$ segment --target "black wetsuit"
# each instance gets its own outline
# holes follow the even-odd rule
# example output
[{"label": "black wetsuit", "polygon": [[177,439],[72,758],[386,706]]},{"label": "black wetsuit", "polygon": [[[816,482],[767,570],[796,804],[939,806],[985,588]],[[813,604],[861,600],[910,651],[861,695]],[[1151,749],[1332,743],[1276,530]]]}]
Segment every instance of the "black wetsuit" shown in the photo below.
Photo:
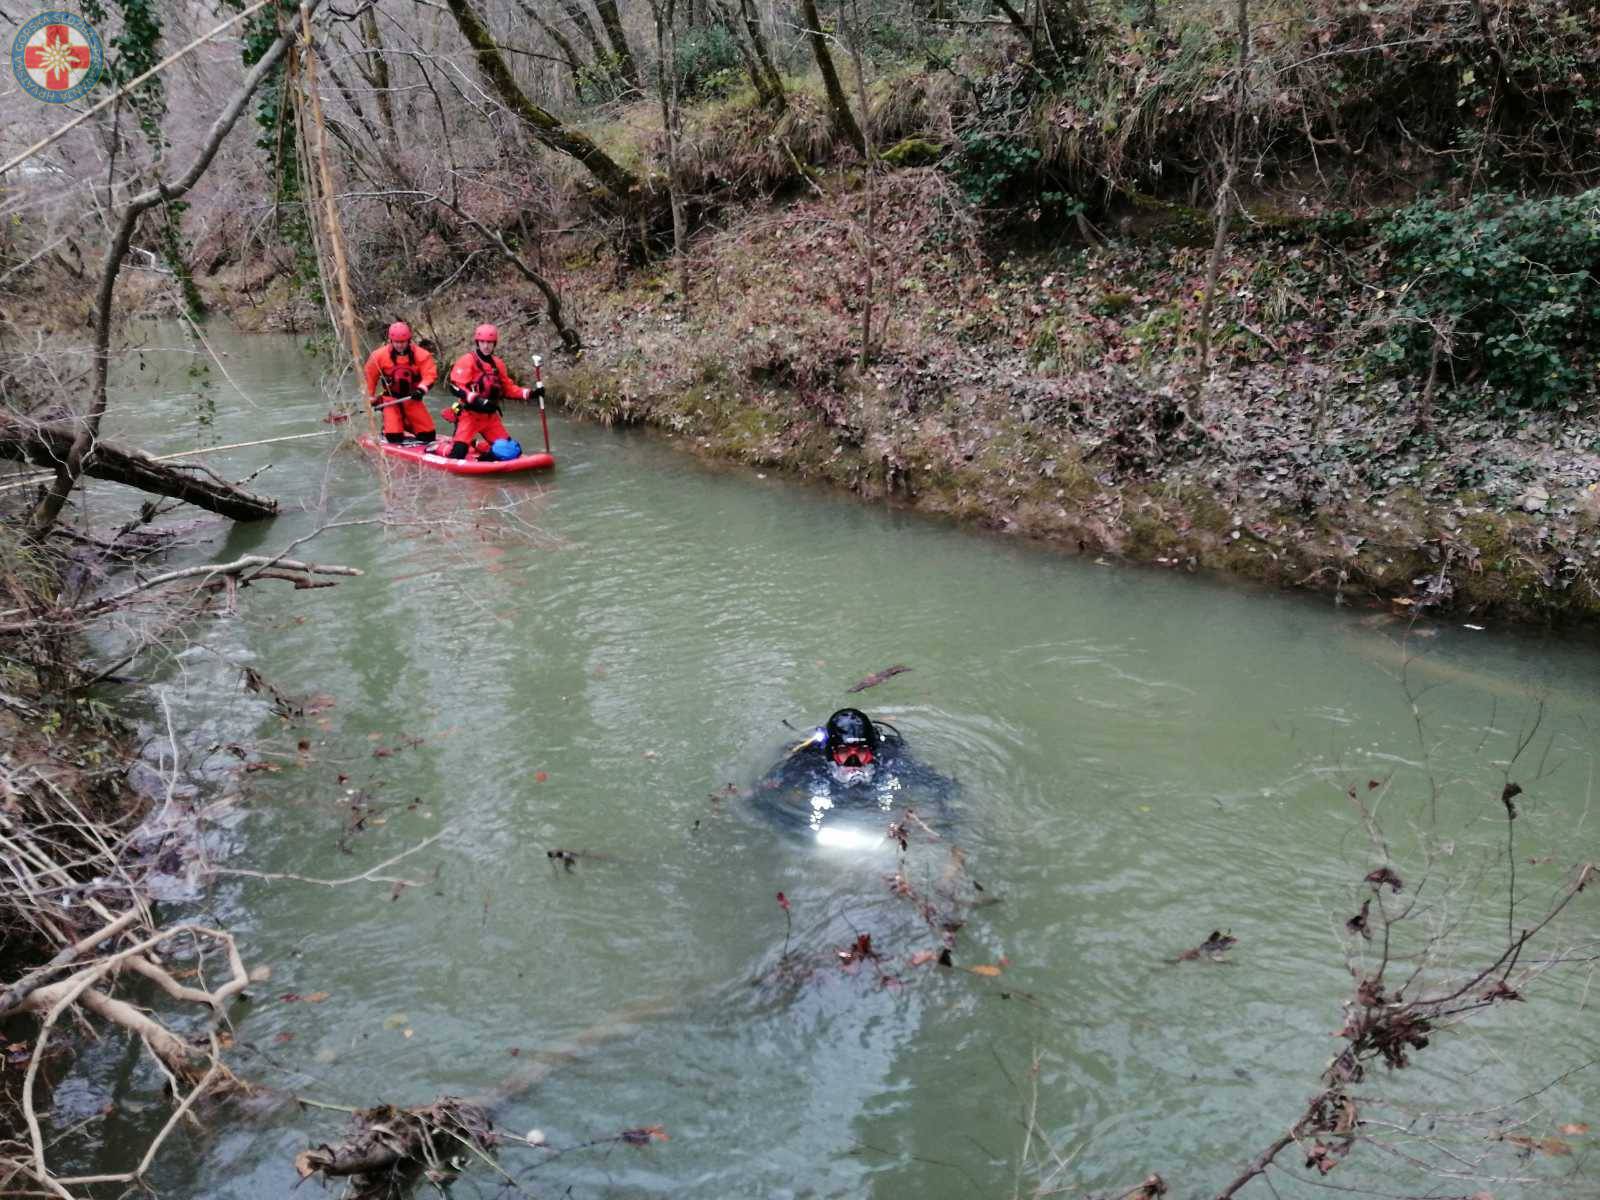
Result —
[{"label": "black wetsuit", "polygon": [[800,745],[765,773],[754,791],[757,806],[794,830],[821,835],[847,829],[856,841],[882,839],[889,824],[899,820],[907,808],[932,827],[948,822],[949,802],[956,787],[955,781],[912,759],[900,734],[888,726],[878,725],[880,740],[870,772],[864,773],[836,767],[817,736]]}]

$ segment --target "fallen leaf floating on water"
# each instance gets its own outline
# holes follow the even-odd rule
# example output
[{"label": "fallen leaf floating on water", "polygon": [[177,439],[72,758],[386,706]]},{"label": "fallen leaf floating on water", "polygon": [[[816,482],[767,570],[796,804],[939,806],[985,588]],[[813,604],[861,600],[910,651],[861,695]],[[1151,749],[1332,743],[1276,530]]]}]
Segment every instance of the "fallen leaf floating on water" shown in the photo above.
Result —
[{"label": "fallen leaf floating on water", "polygon": [[835,951],[842,964],[851,965],[866,959],[875,959],[879,957],[877,953],[872,946],[870,933],[860,933],[852,945],[847,949]]},{"label": "fallen leaf floating on water", "polygon": [[1520,1001],[1524,999],[1517,990],[1511,987],[1503,980],[1496,980],[1483,992],[1483,999],[1491,1001],[1503,1000],[1510,1001]]},{"label": "fallen leaf floating on water", "polygon": [[776,900],[781,909],[786,912],[791,911],[791,904],[784,892],[781,891],[776,894]]},{"label": "fallen leaf floating on water", "polygon": [[535,782],[542,783],[547,782],[549,777],[547,772],[543,770],[537,770],[534,775]]},{"label": "fallen leaf floating on water", "polygon": [[896,675],[907,672],[913,669],[904,665],[896,664],[868,675],[847,689],[847,693],[857,693],[880,684]]},{"label": "fallen leaf floating on water", "polygon": [[1557,1138],[1535,1138],[1519,1135],[1505,1135],[1502,1139],[1527,1153],[1539,1152],[1552,1156],[1569,1156],[1573,1153],[1571,1145]]},{"label": "fallen leaf floating on water", "polygon": [[1359,913],[1346,921],[1346,929],[1353,933],[1359,933],[1365,940],[1371,940],[1371,934],[1368,924],[1368,920],[1371,898],[1364,900]]},{"label": "fallen leaf floating on water", "polygon": [[1503,790],[1501,799],[1507,811],[1509,818],[1514,820],[1518,814],[1518,810],[1512,802],[1513,798],[1521,794],[1523,789],[1517,783],[1507,783]]},{"label": "fallen leaf floating on water", "polygon": [[1167,1194],[1168,1188],[1163,1178],[1159,1174],[1153,1173],[1144,1180],[1140,1186],[1128,1195],[1127,1200],[1155,1200]]},{"label": "fallen leaf floating on water", "polygon": [[1308,1169],[1314,1167],[1324,1176],[1338,1166],[1338,1158],[1336,1152],[1319,1140],[1314,1142],[1307,1154],[1305,1165]]},{"label": "fallen leaf floating on water", "polygon": [[1189,961],[1207,957],[1215,961],[1221,961],[1221,955],[1237,943],[1238,939],[1228,933],[1218,930],[1214,930],[1199,946],[1182,951],[1175,961]]},{"label": "fallen leaf floating on water", "polygon": [[987,977],[997,977],[1002,974],[1002,969],[1000,966],[991,964],[981,964],[963,968],[971,973],[977,975]]},{"label": "fallen leaf floating on water", "polygon": [[1364,881],[1380,889],[1385,885],[1389,885],[1396,894],[1403,890],[1403,880],[1390,868],[1386,866],[1367,873]]},{"label": "fallen leaf floating on water", "polygon": [[939,959],[941,953],[930,950],[923,950],[913,953],[908,961],[908,965],[914,967],[921,966]]},{"label": "fallen leaf floating on water", "polygon": [[1564,1135],[1573,1136],[1585,1134],[1590,1131],[1590,1126],[1586,1123],[1576,1122],[1562,1125],[1558,1128],[1558,1132]]},{"label": "fallen leaf floating on water", "polygon": [[621,1132],[620,1139],[629,1145],[642,1146],[647,1145],[654,1141],[666,1142],[670,1139],[663,1126],[657,1125],[628,1129]]}]

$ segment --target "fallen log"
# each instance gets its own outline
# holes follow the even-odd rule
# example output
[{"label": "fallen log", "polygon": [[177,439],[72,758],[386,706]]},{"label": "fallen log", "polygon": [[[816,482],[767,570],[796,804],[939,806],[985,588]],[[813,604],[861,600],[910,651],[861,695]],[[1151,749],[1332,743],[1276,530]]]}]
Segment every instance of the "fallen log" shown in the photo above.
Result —
[{"label": "fallen log", "polygon": [[[144,492],[174,498],[237,521],[252,521],[276,516],[278,501],[240,489],[203,467],[191,464],[165,464],[139,451],[122,448],[98,439],[84,459],[84,474],[133,487]],[[51,470],[66,462],[74,440],[74,430],[65,424],[32,424],[0,416],[0,458],[28,462]]]},{"label": "fallen log", "polygon": [[451,1097],[442,1097],[430,1105],[405,1110],[386,1105],[354,1113],[350,1137],[336,1146],[326,1144],[300,1152],[294,1163],[301,1180],[316,1175],[350,1178],[355,1200],[383,1200],[404,1195],[410,1184],[423,1175],[441,1183],[454,1174],[450,1161],[464,1156],[463,1151],[486,1150],[494,1143],[493,1125],[487,1112],[479,1106]]}]

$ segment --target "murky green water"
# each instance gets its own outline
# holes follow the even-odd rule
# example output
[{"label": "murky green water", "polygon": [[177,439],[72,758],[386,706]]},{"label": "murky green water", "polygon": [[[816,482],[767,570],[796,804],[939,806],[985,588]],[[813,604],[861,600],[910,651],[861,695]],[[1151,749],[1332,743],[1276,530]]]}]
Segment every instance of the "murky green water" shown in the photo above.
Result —
[{"label": "murky green water", "polygon": [[[391,524],[332,528],[295,553],[367,572],[326,591],[249,588],[237,616],[206,620],[153,675],[191,741],[185,759],[231,799],[211,813],[232,865],[325,878],[352,876],[435,834],[438,842],[388,870],[422,887],[217,879],[197,909],[239,932],[247,960],[273,972],[234,1017],[243,1075],[333,1105],[488,1094],[555,1050],[547,1075],[497,1110],[502,1125],[565,1147],[659,1124],[670,1142],[505,1152],[505,1167],[538,1195],[999,1197],[1049,1186],[1118,1193],[1158,1170],[1181,1196],[1213,1193],[1296,1117],[1335,1047],[1349,982],[1343,929],[1379,862],[1346,788],[1376,809],[1418,912],[1396,950],[1402,979],[1431,934],[1444,961],[1470,968],[1506,933],[1504,762],[1537,719],[1537,733],[1510,774],[1526,788],[1517,827],[1517,926],[1532,924],[1581,858],[1595,856],[1595,653],[1451,624],[1420,640],[1403,684],[1398,632],[1357,611],[1056,555],[735,471],[713,471],[651,441],[553,418],[554,474],[507,485],[401,474],[390,487]],[[1539,1095],[1504,1112],[1534,1138],[1600,1115],[1596,1069],[1549,1082],[1599,1056],[1588,963],[1539,978],[1533,997],[1439,1036],[1408,1072],[1369,1078],[1367,1118],[1410,1129],[1357,1152],[1328,1182],[1388,1191],[1474,1189],[1412,1169],[1408,1157],[1488,1179],[1495,1195],[1550,1194],[1532,1180],[1587,1168],[1597,1142],[1575,1136],[1575,1156],[1526,1158],[1485,1136],[1493,1119],[1431,1120]],[[749,800],[715,794],[752,783],[784,743],[846,701],[850,683],[896,662],[913,669],[853,699],[899,726],[921,760],[961,781],[956,824],[945,844],[913,839],[903,867],[914,890],[932,895],[955,842],[991,904],[963,910],[954,964],[1001,967],[997,976],[909,963],[940,943],[911,900],[893,893],[894,849],[826,850],[778,831]],[[330,521],[378,520],[387,511],[374,462],[328,438],[232,452],[207,461],[285,500],[273,524],[215,532],[180,562],[277,549]],[[295,1151],[339,1134],[339,1113],[278,1108],[219,1122],[166,1155],[157,1182],[164,1194],[262,1198],[289,1195]],[[212,371],[215,442],[323,429],[317,365],[286,338],[231,339],[215,334],[235,387]],[[117,1100],[119,1113],[67,1141],[78,1166],[110,1166],[166,1117],[153,1069],[108,1045],[57,1093],[65,1119]],[[197,444],[188,342],[162,326],[137,401],[119,400],[119,426],[155,452]],[[325,692],[332,706],[287,723],[239,682],[246,665],[296,697]],[[416,523],[486,503],[512,506],[525,536],[485,516],[477,533]],[[1226,964],[1169,961],[1217,927],[1240,938]],[[1536,957],[1594,938],[1589,897]],[[280,770],[239,774],[224,745],[254,742]],[[775,974],[786,936],[778,891],[792,901],[791,948],[816,970]],[[1292,1151],[1272,1178],[1282,1194],[1313,1194]],[[838,961],[858,933],[870,933],[883,970]],[[495,1196],[502,1182],[479,1168],[455,1192]],[[568,871],[546,857],[555,847],[591,852]],[[515,410],[513,430],[534,441],[536,418]],[[376,817],[350,833],[353,799]]]}]

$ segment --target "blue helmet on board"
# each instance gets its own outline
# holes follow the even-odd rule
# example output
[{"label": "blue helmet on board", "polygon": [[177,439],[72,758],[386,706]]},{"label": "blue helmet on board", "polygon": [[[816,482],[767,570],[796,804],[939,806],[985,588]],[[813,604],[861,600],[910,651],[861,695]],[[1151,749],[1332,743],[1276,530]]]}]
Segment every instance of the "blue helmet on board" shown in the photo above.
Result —
[{"label": "blue helmet on board", "polygon": [[507,438],[495,440],[491,447],[491,453],[496,460],[507,461],[521,457],[522,449],[519,443],[515,439]]}]

